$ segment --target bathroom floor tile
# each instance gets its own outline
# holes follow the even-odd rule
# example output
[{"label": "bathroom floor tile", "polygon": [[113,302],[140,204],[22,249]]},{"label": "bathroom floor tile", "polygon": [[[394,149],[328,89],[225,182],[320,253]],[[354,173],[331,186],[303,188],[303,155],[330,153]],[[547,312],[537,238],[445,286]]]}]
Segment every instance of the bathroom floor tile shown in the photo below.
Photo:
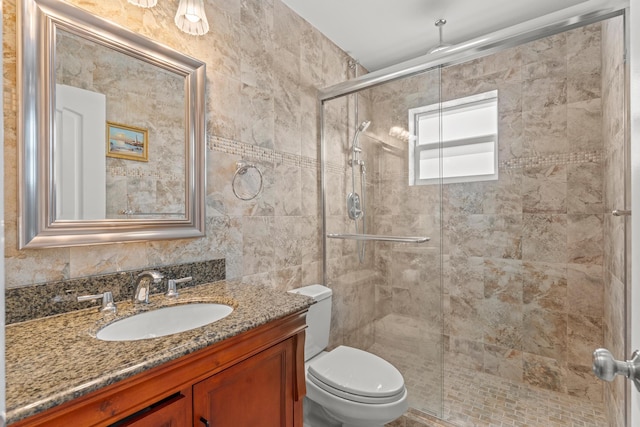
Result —
[{"label": "bathroom floor tile", "polygon": [[[608,427],[602,403],[596,403],[562,393],[554,392],[470,369],[462,368],[457,364],[445,360],[443,388],[438,364],[425,362],[429,357],[416,338],[406,336],[397,327],[392,315],[384,320],[393,320],[381,328],[388,334],[367,350],[386,359],[402,372],[409,392],[409,411],[401,418],[388,425],[388,427],[490,427],[509,426],[532,427]],[[435,412],[442,412],[441,418],[434,418]],[[410,343],[415,344],[413,350]]]}]

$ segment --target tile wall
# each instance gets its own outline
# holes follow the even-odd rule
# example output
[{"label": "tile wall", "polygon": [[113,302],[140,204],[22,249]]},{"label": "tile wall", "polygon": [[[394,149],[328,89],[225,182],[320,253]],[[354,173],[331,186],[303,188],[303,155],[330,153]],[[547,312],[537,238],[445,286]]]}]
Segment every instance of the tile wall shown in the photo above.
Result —
[{"label": "tile wall", "polygon": [[[347,80],[349,56],[278,0],[206,0],[205,7],[211,30],[206,36],[196,37],[180,32],[172,22],[177,3],[162,1],[153,9],[141,9],[121,0],[107,2],[78,0],[71,3],[205,62],[207,69],[207,215],[206,238],[36,250],[17,250],[17,182],[16,1],[3,1],[4,42],[5,134],[5,217],[6,285],[10,288],[141,268],[221,258],[226,258],[226,277],[282,288],[290,288],[321,281],[321,258],[317,119],[317,89]],[[263,171],[265,183],[263,194],[254,201],[244,202],[233,197],[230,183],[240,159],[255,162]]]},{"label": "tile wall", "polygon": [[442,97],[446,100],[494,89],[499,91],[499,181],[444,185],[443,220],[445,247],[445,288],[447,361],[470,365],[481,371],[595,401],[602,401],[602,384],[590,373],[591,351],[603,343],[603,151],[601,91],[601,24],[594,24],[542,39],[481,59],[444,69]]},{"label": "tile wall", "polygon": [[[326,239],[326,269],[327,285],[333,289],[333,302],[330,342],[331,347],[343,344],[365,349],[374,343],[375,297],[375,286],[380,277],[374,266],[374,245],[368,242],[365,246],[365,254],[361,263],[358,254],[358,244],[351,240]],[[366,115],[363,105],[357,98],[362,95],[351,95],[324,102],[325,162],[326,233],[355,233],[356,229],[353,221],[348,218],[346,199],[349,193],[355,192],[362,195],[360,168],[355,168],[352,178],[352,169],[348,165],[353,156],[351,149],[356,128]],[[374,192],[367,192],[362,199],[366,213],[365,231],[371,234],[372,226],[368,212],[376,205]],[[369,161],[372,157],[364,148],[360,158],[371,168]],[[355,114],[356,101],[360,107],[357,118]],[[368,188],[372,188],[370,178],[365,178]],[[358,232],[362,234],[362,226],[360,222]]]}]

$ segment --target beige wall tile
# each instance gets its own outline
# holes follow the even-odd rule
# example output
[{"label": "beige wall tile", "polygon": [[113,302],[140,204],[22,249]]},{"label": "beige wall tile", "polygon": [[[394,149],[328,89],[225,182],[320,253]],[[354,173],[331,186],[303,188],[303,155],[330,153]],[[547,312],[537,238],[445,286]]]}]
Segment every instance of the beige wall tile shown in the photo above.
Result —
[{"label": "beige wall tile", "polygon": [[484,349],[484,372],[489,373],[504,378],[516,381],[521,383],[523,376],[523,365],[522,352],[517,350],[510,349],[492,345],[485,344]]},{"label": "beige wall tile", "polygon": [[555,359],[533,355],[525,352],[523,355],[523,374],[525,383],[535,386],[551,390],[563,392],[566,390],[564,378],[566,377],[566,369]]},{"label": "beige wall tile", "polygon": [[[567,270],[566,264],[547,263],[535,262],[523,262],[523,303],[528,307],[536,308],[547,311],[560,312],[564,312],[569,308],[567,292],[568,285]],[[573,306],[573,300],[570,305]],[[601,297],[597,300],[601,301]]]},{"label": "beige wall tile", "polygon": [[[226,258],[227,278],[261,275],[266,282],[283,282],[285,287],[319,281],[321,255],[318,228],[319,202],[318,170],[317,110],[316,97],[317,89],[346,79],[348,56],[278,0],[256,1],[207,0],[206,7],[211,30],[206,36],[193,38],[182,33],[173,25],[174,4],[161,2],[155,9],[145,10],[130,5],[124,1],[82,4],[87,10],[207,62],[207,126],[210,145],[207,160],[207,236],[201,239],[137,243],[77,249],[50,249],[38,251],[17,251],[15,238],[17,196],[11,189],[17,187],[15,124],[16,105],[5,104],[5,158],[8,164],[5,169],[7,282],[10,286],[19,286],[95,273],[220,257]],[[243,158],[258,164],[264,175],[264,191],[254,200],[245,203],[235,198],[231,190],[231,179],[236,169],[235,162]],[[15,93],[15,12],[15,5],[12,1],[3,3],[5,42],[5,93]],[[287,235],[277,253],[269,237],[276,227]],[[158,190],[169,195],[174,192],[170,185],[162,185]],[[247,148],[255,145],[262,147],[268,151],[250,153]],[[342,196],[337,211],[343,214]],[[346,109],[337,112],[346,118]],[[217,138],[221,138],[227,145],[219,144]],[[303,241],[306,249],[299,249]]]}]

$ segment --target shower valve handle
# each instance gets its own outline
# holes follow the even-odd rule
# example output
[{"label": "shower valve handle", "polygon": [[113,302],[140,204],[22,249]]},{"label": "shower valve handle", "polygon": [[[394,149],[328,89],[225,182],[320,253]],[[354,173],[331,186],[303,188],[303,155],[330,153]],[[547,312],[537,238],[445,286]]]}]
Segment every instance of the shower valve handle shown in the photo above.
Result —
[{"label": "shower valve handle", "polygon": [[616,375],[621,375],[632,380],[638,391],[640,392],[640,351],[636,350],[632,355],[631,360],[625,361],[620,361],[615,359],[609,350],[602,348],[594,350],[593,357],[593,373],[599,378],[606,381],[613,381]]}]

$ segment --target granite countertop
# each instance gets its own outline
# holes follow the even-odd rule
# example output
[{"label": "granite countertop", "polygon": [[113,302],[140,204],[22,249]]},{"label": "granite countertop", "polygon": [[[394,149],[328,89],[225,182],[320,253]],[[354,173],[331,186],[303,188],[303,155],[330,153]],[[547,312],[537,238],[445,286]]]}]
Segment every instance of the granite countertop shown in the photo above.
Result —
[{"label": "granite countertop", "polygon": [[307,308],[313,303],[310,298],[261,286],[255,286],[232,281],[223,281],[182,289],[177,300],[172,300],[161,295],[151,296],[149,307],[142,310],[189,302],[212,302],[225,303],[234,307],[234,311],[228,316],[209,325],[169,336],[130,342],[107,342],[96,339],[94,334],[101,325],[132,314],[141,310],[130,302],[119,302],[117,315],[106,315],[93,308],[9,325],[6,329],[6,395],[7,423],[12,423],[146,370],[269,322]]}]

